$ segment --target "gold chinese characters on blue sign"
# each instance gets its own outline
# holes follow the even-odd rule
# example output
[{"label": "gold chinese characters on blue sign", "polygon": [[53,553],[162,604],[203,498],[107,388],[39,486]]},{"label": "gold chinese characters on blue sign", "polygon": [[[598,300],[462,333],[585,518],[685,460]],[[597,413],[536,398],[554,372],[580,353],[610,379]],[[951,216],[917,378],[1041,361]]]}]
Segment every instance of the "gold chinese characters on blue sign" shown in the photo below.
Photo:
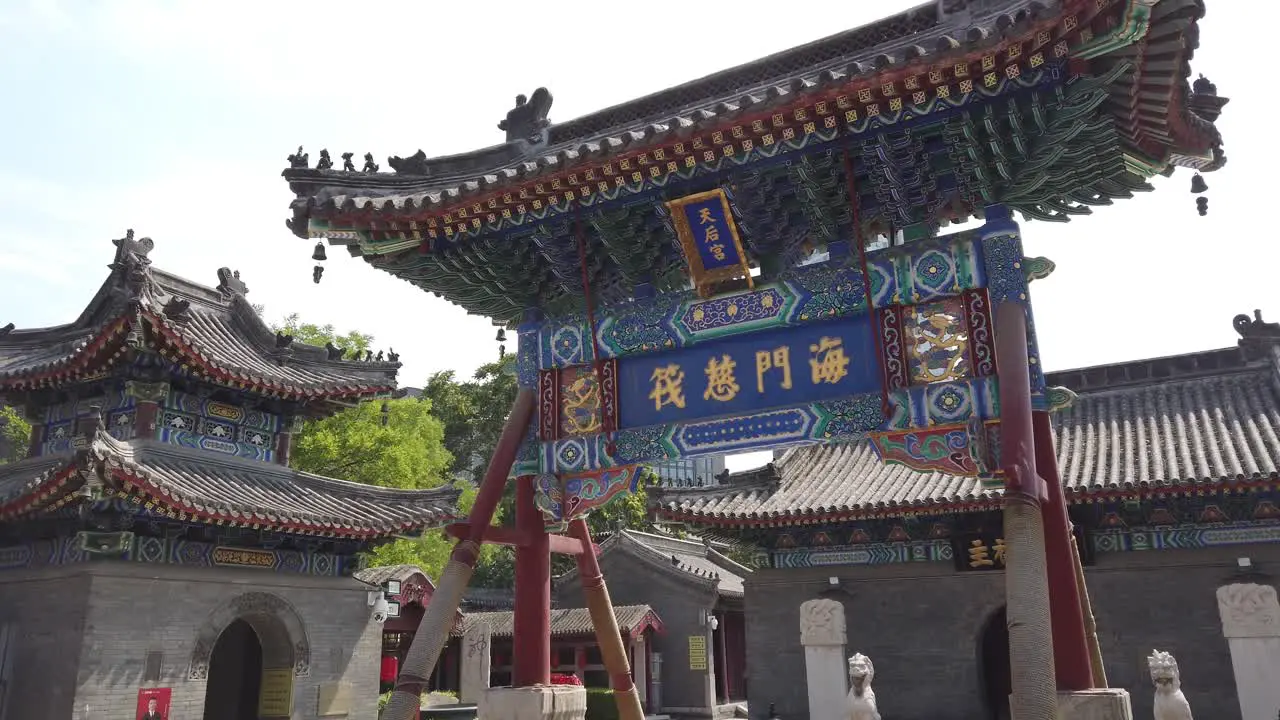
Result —
[{"label": "gold chinese characters on blue sign", "polygon": [[704,296],[709,285],[730,280],[745,279],[750,288],[752,284],[748,261],[744,252],[728,200],[723,190],[716,189],[676,199],[667,203],[695,285]]},{"label": "gold chinese characters on blue sign", "polygon": [[620,359],[618,385],[621,428],[628,428],[746,414],[777,407],[835,399],[877,391],[880,386],[874,339],[868,317],[864,315],[725,339],[663,353]]}]

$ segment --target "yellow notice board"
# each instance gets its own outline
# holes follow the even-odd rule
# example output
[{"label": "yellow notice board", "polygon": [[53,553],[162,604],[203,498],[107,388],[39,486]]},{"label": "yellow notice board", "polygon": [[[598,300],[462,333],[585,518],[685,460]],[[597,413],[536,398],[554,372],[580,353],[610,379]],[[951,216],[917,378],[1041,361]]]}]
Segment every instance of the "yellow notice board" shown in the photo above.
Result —
[{"label": "yellow notice board", "polygon": [[707,638],[703,635],[688,636],[689,670],[707,670]]},{"label": "yellow notice board", "polygon": [[258,715],[262,718],[290,718],[292,707],[293,675],[292,667],[283,669],[265,669],[262,674]]}]

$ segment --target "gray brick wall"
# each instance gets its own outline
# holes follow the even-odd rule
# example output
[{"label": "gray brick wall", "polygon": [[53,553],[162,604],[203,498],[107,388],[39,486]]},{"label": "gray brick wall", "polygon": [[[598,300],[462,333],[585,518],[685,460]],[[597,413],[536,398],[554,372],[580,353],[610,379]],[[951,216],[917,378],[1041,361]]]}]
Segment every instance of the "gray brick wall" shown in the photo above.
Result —
[{"label": "gray brick wall", "polygon": [[[838,597],[845,605],[850,654],[861,651],[873,659],[876,669],[875,687],[880,711],[887,720],[928,717],[932,720],[974,720],[987,717],[979,671],[979,642],[984,623],[1004,602],[1003,573],[957,573],[949,562],[875,567],[837,567],[790,570],[760,570],[747,581],[746,606],[749,698],[752,718],[764,718],[771,702],[784,720],[807,719],[804,655],[799,642],[799,605],[827,588],[829,575],[838,577],[853,597]],[[1152,717],[1151,688],[1145,659],[1153,648],[1170,651],[1179,661],[1186,694],[1194,711],[1229,720],[1240,720],[1228,645],[1222,635],[1215,595],[1218,586],[1238,581],[1235,558],[1247,555],[1263,568],[1280,566],[1280,545],[1258,545],[1196,550],[1100,554],[1097,565],[1086,571],[1110,685],[1130,690],[1135,718]]]},{"label": "gray brick wall", "polygon": [[12,573],[0,573],[0,622],[10,626],[12,646],[8,649],[12,672],[8,679],[5,718],[29,720],[64,720],[73,716],[76,674],[89,596],[89,578],[84,573],[64,570],[49,570],[16,576]]},{"label": "gray brick wall", "polygon": [[[171,720],[199,720],[203,714],[206,681],[187,679],[198,630],[217,609],[246,592],[272,593],[291,604],[304,624],[311,650],[310,675],[294,678],[294,718],[316,718],[319,686],[338,681],[351,685],[351,719],[375,720],[381,628],[371,621],[364,587],[349,578],[314,578],[245,569],[197,568],[117,563],[96,563],[65,570],[56,579],[39,576],[24,579],[7,572],[0,587],[0,613],[48,630],[49,641],[25,642],[19,651],[17,667],[31,678],[34,691],[18,692],[11,700],[7,716],[24,720],[109,719],[132,716],[139,687],[172,687]],[[145,655],[156,650],[163,654],[160,682],[144,683]],[[42,602],[41,597],[51,594],[59,600],[51,607]]]},{"label": "gray brick wall", "polygon": [[[619,552],[609,552],[600,557],[601,567],[614,605],[649,605],[662,621],[665,631],[654,637],[653,650],[663,655],[661,698],[663,707],[684,708],[700,708],[706,706],[707,671],[689,671],[688,638],[692,635],[704,634],[707,629],[699,624],[700,611],[712,608],[715,596],[700,583],[683,582],[670,574],[644,565],[629,556]],[[586,607],[580,584],[575,579],[556,588],[556,599],[561,607]]]}]

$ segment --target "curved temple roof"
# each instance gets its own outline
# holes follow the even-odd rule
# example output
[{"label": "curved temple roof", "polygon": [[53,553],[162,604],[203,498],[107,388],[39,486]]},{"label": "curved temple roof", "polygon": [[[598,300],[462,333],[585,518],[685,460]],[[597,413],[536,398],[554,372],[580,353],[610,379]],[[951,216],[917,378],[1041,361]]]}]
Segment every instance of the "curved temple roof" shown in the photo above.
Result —
[{"label": "curved temple roof", "polygon": [[[1280,475],[1280,330],[1263,339],[1246,338],[1238,348],[1053,373],[1048,382],[1081,390],[1073,406],[1054,415],[1054,432],[1060,476],[1069,502],[1088,502],[1105,497],[1139,497],[1232,485],[1275,484]],[[725,485],[702,488],[651,488],[652,503],[662,518],[711,525],[781,525],[861,517],[951,513],[998,508],[1001,491],[975,479],[928,473],[882,463],[868,443],[793,448],[785,452],[774,469],[731,475]]]},{"label": "curved temple roof", "polygon": [[[553,125],[548,119],[552,96],[544,90],[519,99],[503,124],[507,143],[460,155],[428,159],[424,152],[387,160],[395,173],[379,172],[370,154],[362,171],[337,169],[326,151],[314,169],[300,147],[284,174],[297,196],[288,225],[300,237],[325,237],[390,272],[475,311],[509,322],[523,309],[581,295],[574,222],[586,236],[592,287],[646,282],[645,271],[680,262],[668,222],[636,210],[716,184],[736,188],[734,201],[753,260],[794,255],[787,243],[751,237],[753,231],[817,244],[852,237],[846,186],[856,187],[855,207],[862,238],[916,223],[934,224],[980,214],[984,205],[1003,203],[1033,218],[1062,221],[1149,188],[1144,179],[1182,165],[1210,171],[1226,162],[1215,121],[1226,101],[1207,80],[1188,81],[1204,0],[937,0],[867,25],[570,121]],[[780,175],[769,169],[781,152],[804,155],[802,172]]]},{"label": "curved temple roof", "polygon": [[128,350],[148,346],[199,374],[203,380],[252,392],[308,402],[350,402],[392,392],[399,362],[370,362],[336,359],[336,352],[304,344],[272,332],[245,297],[248,291],[238,274],[224,268],[219,271],[220,283],[216,288],[205,287],[154,268],[147,256],[154,243],[148,238],[134,239],[131,233],[117,242],[117,251],[109,276],[78,319],[66,325],[41,329],[0,329],[0,394],[50,386],[105,370],[119,361]]},{"label": "curved temple roof", "polygon": [[[482,623],[486,623],[490,626],[492,638],[512,638],[514,633],[514,613],[510,611],[463,612],[461,619],[451,630],[452,636],[463,636],[470,627]],[[595,631],[588,608],[561,608],[551,610],[550,627],[552,637],[567,637],[592,635]],[[624,605],[613,607],[619,630],[624,635],[637,635],[651,628],[661,632],[664,626],[655,611],[649,605]]]},{"label": "curved temple roof", "polygon": [[[54,510],[83,500],[96,489],[105,498],[115,497],[156,507],[153,511],[169,518],[230,526],[259,527],[292,534],[370,540],[398,534],[410,534],[452,521],[459,492],[450,485],[430,490],[396,490],[327,478],[267,463],[222,456],[148,440],[119,441],[100,429],[87,439],[84,450],[52,456],[40,456],[0,467],[0,520],[10,521]],[[88,477],[90,492],[83,492]]]},{"label": "curved temple roof", "polygon": [[[730,597],[742,597],[744,590],[744,577],[752,571],[702,542],[688,540],[629,530],[622,530],[612,534],[600,546],[600,554],[616,551],[624,552],[630,557],[656,568],[677,573],[691,582],[700,582],[713,587],[719,595]],[[576,568],[555,579],[557,585],[575,581],[579,574]]]}]

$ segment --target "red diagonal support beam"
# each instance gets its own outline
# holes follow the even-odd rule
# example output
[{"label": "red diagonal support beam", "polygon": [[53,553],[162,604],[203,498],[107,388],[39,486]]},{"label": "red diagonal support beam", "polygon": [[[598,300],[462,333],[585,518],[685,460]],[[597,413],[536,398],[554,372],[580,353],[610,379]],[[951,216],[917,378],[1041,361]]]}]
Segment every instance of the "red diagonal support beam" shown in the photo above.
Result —
[{"label": "red diagonal support beam", "polygon": [[[490,526],[484,530],[482,537],[484,543],[516,547],[527,546],[529,538],[517,528]],[[583,553],[582,544],[578,539],[554,534],[548,536],[551,552],[566,555],[579,555]],[[459,539],[471,537],[470,523],[462,522],[446,526],[445,531],[450,536]],[[596,555],[600,554],[599,544],[591,543]]]}]

